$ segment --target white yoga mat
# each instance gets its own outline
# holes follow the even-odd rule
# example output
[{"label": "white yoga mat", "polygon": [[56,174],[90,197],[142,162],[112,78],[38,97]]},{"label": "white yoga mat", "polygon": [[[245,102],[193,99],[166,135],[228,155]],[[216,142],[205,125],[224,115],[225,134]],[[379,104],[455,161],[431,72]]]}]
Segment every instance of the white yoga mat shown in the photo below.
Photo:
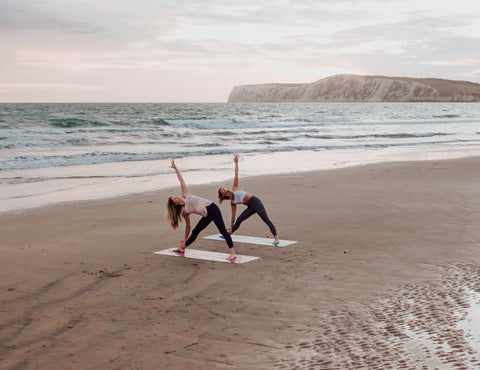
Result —
[{"label": "white yoga mat", "polygon": [[213,252],[209,251],[195,250],[187,248],[184,254],[173,252],[178,248],[169,248],[171,249],[161,250],[153,253],[155,254],[195,259],[222,262],[238,264],[245,263],[255,260],[259,259],[260,257],[242,255],[238,255],[234,260],[226,260],[229,254],[225,253]]},{"label": "white yoga mat", "polygon": [[[292,244],[297,243],[297,241],[285,240],[280,240],[280,243],[276,245],[274,243],[274,239],[256,237],[237,235],[231,235],[233,242],[245,243],[254,244],[265,245],[269,246],[284,247]],[[213,240],[225,240],[221,234],[216,234],[208,236],[202,238]]]}]

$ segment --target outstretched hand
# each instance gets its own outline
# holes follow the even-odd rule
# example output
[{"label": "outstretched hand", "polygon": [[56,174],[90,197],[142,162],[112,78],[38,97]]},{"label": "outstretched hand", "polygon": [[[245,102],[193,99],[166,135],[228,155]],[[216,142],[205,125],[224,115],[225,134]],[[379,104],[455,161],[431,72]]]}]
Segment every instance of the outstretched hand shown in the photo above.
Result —
[{"label": "outstretched hand", "polygon": [[239,155],[238,154],[234,154],[234,162],[237,163],[238,163]]},{"label": "outstretched hand", "polygon": [[176,165],[173,158],[172,157],[170,168],[177,169]]}]

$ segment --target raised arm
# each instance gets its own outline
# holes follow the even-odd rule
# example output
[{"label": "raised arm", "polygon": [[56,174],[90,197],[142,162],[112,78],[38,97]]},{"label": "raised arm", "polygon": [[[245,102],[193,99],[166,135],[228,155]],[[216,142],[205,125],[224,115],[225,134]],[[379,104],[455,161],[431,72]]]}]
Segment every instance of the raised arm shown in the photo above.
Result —
[{"label": "raised arm", "polygon": [[233,191],[237,191],[238,189],[238,182],[239,184],[238,177],[238,160],[239,156],[236,154],[234,155],[235,169],[235,174],[233,186]]},{"label": "raised arm", "polygon": [[174,161],[174,159],[172,159],[170,168],[171,167],[175,170],[181,186],[182,194],[182,195],[184,198],[189,194],[188,189],[183,178]]}]

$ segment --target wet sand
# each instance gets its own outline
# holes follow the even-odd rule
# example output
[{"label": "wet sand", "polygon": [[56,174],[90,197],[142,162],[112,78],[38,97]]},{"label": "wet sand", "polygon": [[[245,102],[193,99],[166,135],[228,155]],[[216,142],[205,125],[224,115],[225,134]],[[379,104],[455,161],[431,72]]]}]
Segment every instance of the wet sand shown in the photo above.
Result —
[{"label": "wet sand", "polygon": [[[155,251],[175,247],[183,236],[183,227],[173,232],[164,220],[167,195],[180,192],[176,189],[99,201],[79,202],[42,207],[0,216],[0,369],[146,369],[157,368],[181,369],[366,368],[471,368],[480,365],[480,358],[470,333],[458,325],[480,301],[480,157],[440,161],[387,163],[292,175],[277,175],[240,179],[240,186],[261,198],[281,237],[299,242],[284,248],[236,244],[237,253],[262,257],[256,261],[237,265],[155,255]],[[236,234],[269,237],[269,229],[257,216],[251,217]],[[227,253],[226,243],[199,238],[190,248]],[[190,187],[191,193],[214,200],[219,184]],[[227,224],[231,218],[228,204],[220,205]],[[218,233],[212,224],[200,236]]]}]

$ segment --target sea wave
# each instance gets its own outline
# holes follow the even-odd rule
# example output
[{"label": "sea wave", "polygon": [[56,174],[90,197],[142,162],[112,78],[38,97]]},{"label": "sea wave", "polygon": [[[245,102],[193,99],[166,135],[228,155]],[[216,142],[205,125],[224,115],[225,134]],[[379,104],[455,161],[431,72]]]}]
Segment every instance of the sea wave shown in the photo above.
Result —
[{"label": "sea wave", "polygon": [[337,140],[340,139],[344,140],[355,139],[380,138],[395,139],[423,138],[439,136],[443,136],[454,135],[451,133],[446,133],[440,132],[438,133],[403,133],[381,134],[377,134],[355,135],[316,135],[306,134],[305,137],[317,139],[326,139],[324,140],[335,139]]},{"label": "sea wave", "polygon": [[252,143],[249,147],[223,145],[215,142],[194,144],[187,149],[177,148],[173,151],[151,152],[120,152],[94,151],[85,153],[64,155],[23,155],[0,160],[0,170],[14,170],[52,167],[62,167],[84,165],[93,165],[107,163],[135,162],[184,157],[200,157],[208,155],[221,155],[237,153],[267,153],[301,151],[346,150],[363,150],[367,148],[383,148],[408,146],[412,147],[433,146],[441,144],[478,145],[478,140],[445,140],[409,142],[388,142],[384,141],[378,142],[369,141],[358,143],[354,143],[346,141],[332,141],[331,144],[307,143],[301,144],[297,141],[293,141],[287,138],[272,138],[264,137]]},{"label": "sea wave", "polygon": [[434,115],[431,117],[438,118],[444,118],[448,119],[455,118],[460,118],[461,116],[457,114],[445,114],[441,115]]},{"label": "sea wave", "polygon": [[168,124],[173,125],[179,125],[194,128],[216,128],[214,129],[223,128],[227,128],[231,127],[231,125],[237,122],[233,119],[210,119],[206,118],[184,119],[167,119],[163,120]]},{"label": "sea wave", "polygon": [[52,118],[54,119],[50,119],[50,125],[56,127],[66,128],[75,127],[89,127],[93,126],[94,127],[109,126],[109,124],[104,122],[101,122],[93,120],[74,118]]},{"label": "sea wave", "polygon": [[0,105],[5,128],[0,128],[0,168],[25,168],[65,166],[167,158],[173,156],[183,156],[238,153],[248,153],[301,150],[331,150],[335,148],[366,148],[380,146],[385,147],[401,145],[430,146],[450,141],[459,145],[469,142],[480,143],[478,131],[480,104],[340,104],[334,103],[266,104],[40,104],[36,105],[18,104]]},{"label": "sea wave", "polygon": [[[171,124],[164,119],[160,118],[152,118],[147,120],[142,120],[138,121],[138,124],[142,124],[160,126],[168,126]],[[131,123],[130,124],[131,126]]]}]

